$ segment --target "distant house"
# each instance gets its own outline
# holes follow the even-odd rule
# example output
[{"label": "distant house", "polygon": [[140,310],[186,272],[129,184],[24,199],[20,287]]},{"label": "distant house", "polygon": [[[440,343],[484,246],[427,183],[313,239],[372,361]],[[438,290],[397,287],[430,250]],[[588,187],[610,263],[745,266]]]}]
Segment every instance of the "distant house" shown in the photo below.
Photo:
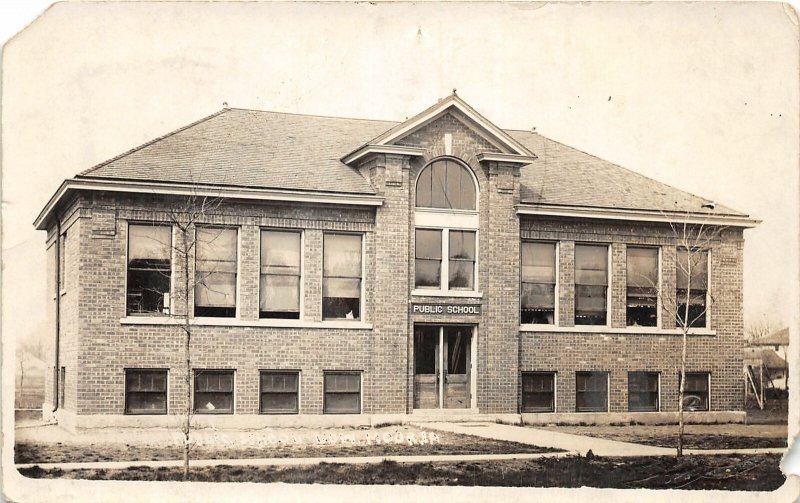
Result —
[{"label": "distant house", "polygon": [[746,365],[750,359],[755,364],[762,364],[767,371],[775,388],[785,390],[787,389],[788,373],[788,368],[787,355],[789,340],[789,329],[786,327],[771,334],[753,341],[745,350],[744,360]]}]

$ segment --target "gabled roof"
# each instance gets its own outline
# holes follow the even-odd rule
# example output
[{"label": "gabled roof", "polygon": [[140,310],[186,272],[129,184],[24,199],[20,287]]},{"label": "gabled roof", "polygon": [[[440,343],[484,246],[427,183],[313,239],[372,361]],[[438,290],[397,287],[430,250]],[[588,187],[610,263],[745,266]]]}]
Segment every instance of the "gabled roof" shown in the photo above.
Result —
[{"label": "gabled roof", "polygon": [[521,208],[548,207],[583,208],[588,216],[600,218],[599,208],[627,212],[641,220],[654,220],[658,212],[688,212],[728,219],[736,225],[753,226],[746,215],[721,205],[708,209],[709,200],[677,189],[532,132],[498,129],[457,96],[453,95],[407,121],[398,122],[303,115],[232,108],[223,110],[104,162],[66,181],[38,217],[35,225],[41,228],[49,212],[69,189],[84,190],[91,184],[103,185],[104,190],[113,185],[131,184],[127,191],[139,190],[144,183],[166,190],[174,186],[242,188],[234,197],[250,197],[255,191],[270,192],[262,198],[278,200],[284,195],[322,194],[327,202],[342,201],[345,195],[360,198],[361,204],[375,205],[375,191],[358,170],[342,161],[348,152],[375,145],[377,149],[400,149],[411,155],[419,155],[418,148],[391,144],[442,113],[463,114],[470,123],[502,148],[499,153],[486,153],[485,156],[510,156],[503,161],[521,164]]},{"label": "gabled roof", "polygon": [[789,344],[789,329],[790,328],[786,327],[771,334],[753,341],[751,345],[756,346],[764,346],[787,345]]},{"label": "gabled roof", "polygon": [[773,350],[769,349],[753,348],[744,348],[744,352],[743,356],[744,360],[755,360],[760,362],[769,369],[782,369],[786,368],[787,364],[786,360],[779,355]]}]

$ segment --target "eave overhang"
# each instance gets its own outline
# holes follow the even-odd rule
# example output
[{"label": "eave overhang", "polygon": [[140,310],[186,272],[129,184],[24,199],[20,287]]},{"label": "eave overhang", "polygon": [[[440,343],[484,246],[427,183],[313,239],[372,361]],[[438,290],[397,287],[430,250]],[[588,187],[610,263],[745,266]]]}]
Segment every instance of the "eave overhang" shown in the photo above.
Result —
[{"label": "eave overhang", "polygon": [[367,144],[341,159],[344,164],[349,164],[353,162],[375,154],[385,154],[404,155],[413,157],[424,156],[425,150],[421,148],[404,146]]},{"label": "eave overhang", "polygon": [[523,155],[517,154],[495,153],[488,152],[484,153],[479,153],[476,157],[479,162],[491,161],[515,164],[522,165],[526,165],[531,163],[537,159],[537,155]]},{"label": "eave overhang", "polygon": [[309,192],[275,189],[204,185],[192,185],[162,182],[147,182],[112,180],[69,179],[63,182],[36,218],[34,225],[37,230],[45,230],[47,222],[54,210],[62,200],[77,191],[112,192],[159,195],[191,196],[198,197],[214,197],[224,199],[234,199],[299,203],[376,207],[383,205],[383,198],[375,195],[325,192]]},{"label": "eave overhang", "polygon": [[754,228],[762,221],[745,215],[720,214],[696,212],[664,211],[641,209],[629,209],[559,205],[550,205],[523,203],[517,206],[516,214],[521,215],[606,220],[615,220],[660,223],[683,224],[696,224],[748,228]]}]

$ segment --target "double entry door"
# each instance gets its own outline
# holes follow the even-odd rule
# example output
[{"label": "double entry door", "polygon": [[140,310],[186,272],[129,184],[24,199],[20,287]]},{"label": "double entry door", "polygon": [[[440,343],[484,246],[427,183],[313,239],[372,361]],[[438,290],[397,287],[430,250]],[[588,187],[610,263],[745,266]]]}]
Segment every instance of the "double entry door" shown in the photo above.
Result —
[{"label": "double entry door", "polygon": [[449,409],[470,408],[472,395],[471,376],[471,349],[474,327],[463,325],[426,325],[414,326],[414,409],[429,409],[444,408]]}]

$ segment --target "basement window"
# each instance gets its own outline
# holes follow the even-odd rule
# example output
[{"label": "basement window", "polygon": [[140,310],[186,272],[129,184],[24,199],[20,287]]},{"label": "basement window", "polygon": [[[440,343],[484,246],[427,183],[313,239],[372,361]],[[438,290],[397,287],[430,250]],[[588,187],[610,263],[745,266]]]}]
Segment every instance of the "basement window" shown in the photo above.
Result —
[{"label": "basement window", "polygon": [[[707,324],[707,301],[709,258],[708,250],[688,250],[684,248],[677,250],[676,263],[676,301],[679,324],[688,326],[705,328]],[[686,321],[686,308],[688,302],[688,321]]]},{"label": "basement window", "polygon": [[167,369],[154,370],[146,369],[125,369],[125,414],[167,414]]},{"label": "basement window", "polygon": [[323,253],[322,314],[323,320],[337,319],[356,320],[361,319],[361,298],[363,253],[362,236],[354,234],[344,234],[324,233],[323,238]]},{"label": "basement window", "polygon": [[654,412],[659,410],[659,374],[656,372],[628,372],[628,410],[633,412],[652,411]]},{"label": "basement window", "polygon": [[607,325],[608,259],[608,246],[602,245],[575,245],[575,325]]},{"label": "basement window", "polygon": [[195,370],[194,389],[194,409],[195,413],[204,414],[233,414],[234,380],[234,370]]},{"label": "basement window", "polygon": [[555,412],[555,372],[524,372],[522,375],[522,413]]},{"label": "basement window", "polygon": [[361,411],[361,372],[324,372],[324,399],[323,412],[327,414],[359,414]]},{"label": "basement window", "polygon": [[608,412],[608,372],[576,372],[576,412]]},{"label": "basement window", "polygon": [[657,294],[659,285],[659,253],[658,248],[643,248],[627,247],[627,281],[626,312],[627,326],[638,326],[655,327],[658,323],[658,298]]},{"label": "basement window", "polygon": [[237,228],[222,228],[200,227],[196,231],[196,252],[194,316],[199,317],[228,317],[232,318],[236,316],[237,243]]},{"label": "basement window", "polygon": [[297,414],[299,409],[299,372],[295,371],[261,371],[260,376],[260,412],[263,414]]},{"label": "basement window", "polygon": [[[709,411],[710,372],[687,372],[683,395],[683,407],[685,411]],[[680,386],[680,374],[678,374],[678,381]]]},{"label": "basement window", "polygon": [[142,315],[169,314],[170,304],[172,233],[171,226],[140,224],[129,224],[128,229],[128,255],[126,309],[127,315]]},{"label": "basement window", "polygon": [[555,320],[556,278],[556,243],[522,242],[521,247],[521,324],[554,324]]},{"label": "basement window", "polygon": [[261,237],[260,306],[259,311],[259,318],[300,319],[301,265],[301,232],[295,231],[261,230]]}]

